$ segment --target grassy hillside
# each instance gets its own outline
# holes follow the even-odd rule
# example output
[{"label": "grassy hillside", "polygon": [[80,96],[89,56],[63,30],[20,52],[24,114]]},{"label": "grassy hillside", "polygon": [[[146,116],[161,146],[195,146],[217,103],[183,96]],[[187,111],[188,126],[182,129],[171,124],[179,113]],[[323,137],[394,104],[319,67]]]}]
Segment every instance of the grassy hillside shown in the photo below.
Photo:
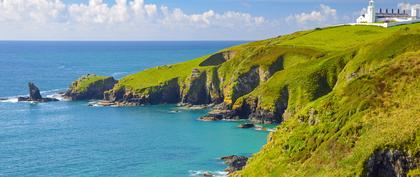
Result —
[{"label": "grassy hillside", "polygon": [[[217,86],[221,93],[225,103],[234,105],[237,100],[252,91],[257,90],[266,97],[262,98],[261,108],[270,111],[274,110],[279,90],[282,86],[289,85],[289,89],[295,94],[290,95],[297,104],[301,105],[313,100],[324,94],[319,92],[328,92],[335,83],[339,73],[346,63],[361,49],[378,40],[387,40],[397,34],[412,33],[419,29],[419,24],[396,27],[388,29],[368,26],[351,26],[335,27],[317,30],[304,31],[267,40],[250,43],[226,49],[219,53],[230,52],[231,56],[223,62],[205,66],[199,65],[207,60],[212,59],[212,55],[206,56],[183,63],[149,69],[123,78],[114,89],[124,88],[141,95],[149,88],[157,86],[176,78],[182,87],[191,75],[192,70],[209,70],[209,68],[216,68],[220,82]],[[246,83],[250,88],[237,81],[243,78],[248,79],[246,75],[258,69],[258,83]],[[312,87],[320,82],[327,82],[320,88]],[[273,75],[277,76],[270,82],[264,85]],[[294,81],[299,87],[290,88]],[[321,72],[324,76],[315,79]],[[290,103],[294,108],[295,102]]]},{"label": "grassy hillside", "polygon": [[191,104],[224,103],[230,111],[229,116],[233,118],[241,117],[260,123],[281,123],[275,132],[270,135],[268,144],[257,154],[253,156],[243,170],[233,174],[233,176],[364,176],[409,174],[419,176],[420,156],[420,23],[389,28],[366,26],[343,26],[305,31],[266,40],[231,47],[210,55],[182,63],[149,69],[123,78],[108,94],[111,101],[142,104],[149,103],[153,104],[181,102]]},{"label": "grassy hillside", "polygon": [[340,83],[331,93],[308,104],[278,127],[276,132],[271,134],[269,143],[257,154],[250,160],[246,168],[232,176],[364,176],[368,173],[365,167],[367,162],[375,152],[390,149],[395,149],[403,152],[419,165],[420,145],[420,59],[420,52],[408,52],[383,64],[379,64],[371,68],[369,72],[357,78]]}]

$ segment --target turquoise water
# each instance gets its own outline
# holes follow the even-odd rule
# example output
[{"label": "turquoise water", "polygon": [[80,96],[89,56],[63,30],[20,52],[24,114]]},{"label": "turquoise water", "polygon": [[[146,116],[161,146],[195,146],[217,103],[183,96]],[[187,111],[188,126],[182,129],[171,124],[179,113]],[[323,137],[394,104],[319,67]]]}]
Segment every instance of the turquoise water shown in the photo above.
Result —
[{"label": "turquoise water", "polygon": [[201,122],[196,119],[205,114],[208,110],[184,110],[172,105],[162,105],[138,107],[89,107],[87,102],[57,102],[37,104],[13,102],[16,95],[25,95],[27,91],[26,85],[28,81],[34,81],[43,91],[44,96],[51,95],[66,88],[70,82],[83,74],[90,73],[113,75],[118,78],[130,73],[154,66],[178,62],[204,55],[241,42],[0,42],[0,97],[9,97],[9,100],[0,102],[0,176],[191,176],[200,171],[218,172],[226,168],[218,158],[222,156],[235,154],[248,155],[258,151],[266,141],[267,133],[250,129],[237,129],[238,122]]}]

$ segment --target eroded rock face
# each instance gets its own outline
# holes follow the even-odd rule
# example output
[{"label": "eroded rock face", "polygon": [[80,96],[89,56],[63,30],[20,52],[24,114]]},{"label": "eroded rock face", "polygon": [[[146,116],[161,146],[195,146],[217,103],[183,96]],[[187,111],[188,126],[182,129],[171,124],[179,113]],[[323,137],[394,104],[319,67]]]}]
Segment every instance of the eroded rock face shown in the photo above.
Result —
[{"label": "eroded rock face", "polygon": [[275,110],[273,111],[269,111],[262,108],[260,104],[259,97],[255,97],[253,96],[249,97],[244,101],[243,101],[241,105],[236,108],[235,109],[235,110],[241,118],[242,117],[248,117],[250,121],[254,123],[271,124],[277,124],[282,122],[283,120],[283,115],[287,109],[289,96],[288,89],[287,85],[281,91],[279,99],[276,101],[275,106]]},{"label": "eroded rock face", "polygon": [[243,74],[237,79],[237,83],[233,86],[232,95],[232,101],[235,102],[238,98],[251,92],[260,84],[260,80],[259,69],[258,67],[254,67],[248,72]]},{"label": "eroded rock face", "polygon": [[133,106],[145,104],[163,104],[168,103],[172,104],[180,102],[180,94],[179,90],[180,90],[177,77],[176,78],[163,83],[158,86],[147,88],[139,92],[134,92],[126,88],[122,88],[105,93],[105,99],[109,101],[115,102],[121,106],[127,105],[125,106]]},{"label": "eroded rock face", "polygon": [[29,93],[29,97],[20,97],[19,96],[18,101],[29,101],[40,102],[44,102],[59,101],[59,100],[52,98],[42,98],[39,88],[33,83],[31,82],[28,83]]},{"label": "eroded rock face", "polygon": [[207,77],[207,73],[205,72],[200,72],[199,70],[195,69],[194,69],[190,78],[189,79],[189,84],[184,87],[186,87],[185,92],[186,93],[183,93],[182,103],[188,103],[194,105],[205,104],[209,104],[211,101],[209,92],[206,86]]},{"label": "eroded rock face", "polygon": [[231,156],[221,157],[221,161],[222,159],[227,166],[228,164],[228,168],[225,169],[226,172],[230,173],[241,170],[246,164],[248,160],[248,158],[244,156],[239,156],[233,155]]},{"label": "eroded rock face", "polygon": [[[109,90],[111,90],[118,81],[116,80],[112,77],[107,77],[102,79],[98,79],[92,82],[86,83],[82,83],[85,82],[88,78],[89,77],[97,77],[94,75],[87,75],[72,83],[70,87],[63,96],[70,98],[72,100],[81,100],[100,99],[104,99],[104,93]],[[80,89],[80,84],[86,84],[86,88],[84,89]]]},{"label": "eroded rock face", "polygon": [[217,70],[201,71],[197,69],[193,69],[191,76],[187,80],[184,85],[181,91],[182,99],[183,104],[199,105],[212,104],[217,104],[222,102],[223,98],[220,91],[219,86],[220,82],[217,74]]},{"label": "eroded rock face", "polygon": [[374,153],[365,164],[364,176],[369,177],[406,177],[409,170],[418,168],[420,163],[420,153],[412,156],[408,155],[405,151],[394,149],[382,149],[384,150],[379,150]]}]

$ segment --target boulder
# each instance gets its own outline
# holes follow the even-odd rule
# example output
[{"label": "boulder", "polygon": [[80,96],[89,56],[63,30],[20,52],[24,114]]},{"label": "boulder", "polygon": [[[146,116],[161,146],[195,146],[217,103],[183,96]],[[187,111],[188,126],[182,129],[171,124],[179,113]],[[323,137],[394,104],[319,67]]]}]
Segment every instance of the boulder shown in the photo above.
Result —
[{"label": "boulder", "polygon": [[203,177],[214,177],[214,175],[209,172],[205,172],[201,175],[203,175]]},{"label": "boulder", "polygon": [[239,156],[233,155],[231,156],[229,156],[221,157],[221,161],[222,159],[227,166],[228,164],[228,167],[224,170],[229,173],[230,173],[241,170],[246,164],[248,160],[248,157],[243,156]]},{"label": "boulder", "polygon": [[242,124],[241,124],[237,127],[240,128],[246,129],[255,127],[255,125],[251,123],[244,123]]}]

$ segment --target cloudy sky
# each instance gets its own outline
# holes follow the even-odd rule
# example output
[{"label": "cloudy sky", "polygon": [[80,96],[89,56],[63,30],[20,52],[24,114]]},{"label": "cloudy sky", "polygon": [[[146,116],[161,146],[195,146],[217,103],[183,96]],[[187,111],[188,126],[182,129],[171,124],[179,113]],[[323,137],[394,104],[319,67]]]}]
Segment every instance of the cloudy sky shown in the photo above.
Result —
[{"label": "cloudy sky", "polygon": [[[0,0],[0,40],[251,40],[267,38],[299,30],[354,21],[366,5],[368,0]],[[384,8],[408,8],[412,5],[420,4],[420,0],[377,0],[377,6]]]}]

